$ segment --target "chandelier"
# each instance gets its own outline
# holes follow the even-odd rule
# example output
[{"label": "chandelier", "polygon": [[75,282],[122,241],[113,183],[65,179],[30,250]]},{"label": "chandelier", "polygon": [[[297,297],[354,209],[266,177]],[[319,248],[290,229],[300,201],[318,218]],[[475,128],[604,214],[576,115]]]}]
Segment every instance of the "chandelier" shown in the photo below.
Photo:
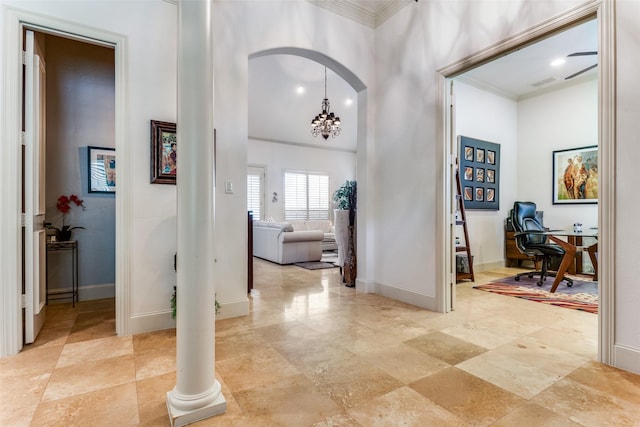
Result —
[{"label": "chandelier", "polygon": [[314,137],[321,135],[326,141],[330,135],[335,138],[337,136],[341,133],[341,125],[340,118],[329,112],[330,104],[327,95],[327,81],[326,66],[325,69],[325,95],[322,104],[322,112],[315,117],[311,122],[311,132]]}]

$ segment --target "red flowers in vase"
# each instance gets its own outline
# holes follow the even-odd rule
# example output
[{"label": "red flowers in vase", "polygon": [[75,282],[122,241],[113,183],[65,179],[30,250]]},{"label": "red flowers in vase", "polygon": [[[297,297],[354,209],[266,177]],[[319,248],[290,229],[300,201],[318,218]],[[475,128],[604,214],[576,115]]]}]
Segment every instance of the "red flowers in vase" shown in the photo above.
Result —
[{"label": "red flowers in vase", "polygon": [[62,224],[61,228],[53,227],[50,222],[45,224],[46,227],[57,231],[58,239],[62,241],[70,240],[71,236],[71,231],[75,229],[85,229],[81,226],[76,226],[72,227],[66,223],[66,217],[70,212],[74,204],[81,207],[85,211],[84,201],[74,194],[69,195],[71,196],[62,195],[58,198],[56,208],[63,214]]}]

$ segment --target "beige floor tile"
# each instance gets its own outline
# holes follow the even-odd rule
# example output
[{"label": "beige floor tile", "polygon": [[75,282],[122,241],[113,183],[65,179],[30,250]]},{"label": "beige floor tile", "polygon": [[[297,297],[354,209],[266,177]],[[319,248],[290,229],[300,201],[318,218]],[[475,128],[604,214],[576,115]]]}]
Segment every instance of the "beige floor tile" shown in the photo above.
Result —
[{"label": "beige floor tile", "polygon": [[580,427],[581,425],[572,421],[565,417],[538,405],[531,403],[526,403],[491,425],[494,427],[511,427],[515,426],[538,427]]},{"label": "beige floor tile", "polygon": [[43,402],[57,400],[108,388],[135,381],[134,358],[132,354],[107,359],[83,362],[55,369],[52,374],[42,399]]},{"label": "beige floor tile", "polygon": [[294,427],[311,425],[330,416],[341,413],[342,409],[330,399],[318,392],[310,380],[302,375],[295,375],[268,386],[234,393],[239,405],[245,414],[256,416],[261,416],[271,419],[276,425]]},{"label": "beige floor tile", "polygon": [[434,331],[420,337],[405,341],[405,344],[443,361],[449,364],[454,365],[483,353],[487,351],[487,349],[438,331]]},{"label": "beige floor tile", "polygon": [[169,373],[148,378],[137,381],[136,386],[139,419],[141,424],[155,422],[159,425],[161,421],[167,425],[170,423],[166,402],[166,393],[173,389],[176,384],[176,375],[174,371]]},{"label": "beige floor tile", "polygon": [[176,347],[176,330],[173,328],[164,330],[141,334],[134,335],[132,339],[134,350],[137,353],[155,349],[159,347],[166,348]]},{"label": "beige floor tile", "polygon": [[0,358],[0,381],[4,381],[13,376],[34,374],[51,373],[57,362],[59,356],[64,346],[50,347],[32,347],[27,345],[23,348],[22,352],[16,355],[2,358]]},{"label": "beige floor tile", "polygon": [[584,335],[569,331],[549,327],[540,330],[530,335],[541,343],[548,346],[556,348],[593,360],[597,360],[597,346],[598,344],[597,337],[585,337]]},{"label": "beige floor tile", "polygon": [[233,393],[269,386],[277,383],[288,377],[298,375],[300,372],[294,366],[271,347],[264,347],[260,351],[216,362],[216,370],[223,378]]},{"label": "beige floor tile", "polygon": [[525,402],[525,400],[503,389],[454,367],[451,367],[438,372],[430,376],[411,384],[410,387],[427,398],[474,426],[486,426],[498,420]]},{"label": "beige floor tile", "polygon": [[523,337],[497,348],[492,351],[492,353],[505,355],[526,364],[536,367],[541,371],[549,375],[563,376],[568,374],[586,363],[589,359],[579,355],[546,345],[532,337]]},{"label": "beige floor tile", "polygon": [[537,367],[517,360],[505,355],[489,351],[478,356],[460,363],[456,367],[468,373],[484,380],[526,399],[530,399],[560,379],[562,375],[555,375],[542,370]]},{"label": "beige floor tile", "polygon": [[107,359],[120,356],[133,354],[132,337],[110,337],[72,343],[65,346],[58,360],[56,368],[60,368],[78,363]]},{"label": "beige floor tile", "polygon": [[163,345],[143,351],[135,352],[135,372],[136,380],[140,380],[159,375],[165,374],[176,370],[176,345]]},{"label": "beige floor tile", "polygon": [[[11,377],[6,377],[0,378],[0,420],[5,420],[14,418],[14,412],[22,409],[20,416],[21,418],[27,414],[33,415],[52,374],[48,373],[35,374],[15,375]],[[18,419],[12,422],[18,423]],[[7,425],[14,425],[8,422]],[[27,421],[26,425],[30,424]]]},{"label": "beige floor tile", "polygon": [[43,327],[43,328],[38,335],[37,340],[29,347],[35,348],[37,347],[42,348],[63,346],[66,342],[69,336],[73,323],[73,319],[65,322],[69,326],[51,327]]},{"label": "beige floor tile", "polygon": [[532,333],[542,328],[532,323],[524,323],[511,320],[491,318],[478,319],[480,320],[466,322],[461,325],[443,329],[442,332],[485,348],[492,349],[522,336]]},{"label": "beige floor tile", "polygon": [[359,354],[362,358],[370,364],[379,368],[405,384],[411,383],[445,368],[451,365],[427,354],[408,345],[402,343],[397,345],[389,347],[384,347]]},{"label": "beige floor tile", "polygon": [[605,393],[638,405],[640,405],[640,375],[636,375],[598,362],[593,361],[585,364],[568,375],[566,378],[588,386]]},{"label": "beige floor tile", "polygon": [[54,401],[47,401],[40,404],[35,414],[32,425],[37,426],[67,427],[74,426],[110,427],[137,424],[139,420],[138,416],[135,381],[120,385]]},{"label": "beige floor tile", "polygon": [[96,313],[89,312],[78,314],[74,325],[67,340],[67,344],[77,342],[101,338],[115,336],[115,318],[113,312]]},{"label": "beige floor tile", "polygon": [[365,427],[361,424],[348,414],[349,413],[344,412],[339,414],[330,416],[324,419],[313,424],[311,427],[338,427],[336,426],[345,427]]},{"label": "beige floor tile", "polygon": [[640,418],[640,406],[637,401],[633,403],[569,379],[562,379],[530,401],[560,414],[566,415],[571,420],[585,426],[601,427],[599,426],[638,427]]},{"label": "beige floor tile", "polygon": [[439,425],[446,426],[467,426],[467,423],[450,412],[408,387],[402,387],[377,398],[368,401],[349,410],[349,414],[363,426],[372,427],[401,426],[434,426]]}]

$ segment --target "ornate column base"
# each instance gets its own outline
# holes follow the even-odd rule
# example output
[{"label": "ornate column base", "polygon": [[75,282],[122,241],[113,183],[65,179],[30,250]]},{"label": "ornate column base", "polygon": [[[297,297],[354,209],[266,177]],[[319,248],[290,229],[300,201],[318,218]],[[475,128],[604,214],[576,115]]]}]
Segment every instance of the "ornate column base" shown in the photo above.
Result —
[{"label": "ornate column base", "polygon": [[226,400],[220,391],[220,385],[216,380],[216,392],[211,394],[215,396],[212,401],[207,403],[207,400],[212,399],[211,395],[202,397],[195,399],[185,399],[180,397],[175,389],[166,393],[166,402],[171,424],[172,427],[180,427],[208,418],[224,413],[226,410]]}]

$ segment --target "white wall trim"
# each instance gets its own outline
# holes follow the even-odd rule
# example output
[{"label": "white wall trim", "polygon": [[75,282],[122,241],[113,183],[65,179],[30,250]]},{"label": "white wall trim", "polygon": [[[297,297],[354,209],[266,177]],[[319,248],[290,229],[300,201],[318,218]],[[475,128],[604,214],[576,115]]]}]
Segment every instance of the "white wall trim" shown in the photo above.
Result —
[{"label": "white wall trim", "polygon": [[431,311],[437,311],[438,304],[436,298],[430,296],[399,288],[395,286],[391,286],[375,282],[373,286],[376,294],[392,299],[396,300]]},{"label": "white wall trim", "polygon": [[78,295],[79,301],[85,301],[102,299],[115,297],[115,283],[109,283],[107,284],[99,284],[95,285],[83,286],[78,288]]},{"label": "white wall trim", "polygon": [[[122,35],[30,12],[3,6],[4,20],[3,24],[4,38],[2,67],[4,76],[2,89],[3,109],[1,133],[2,141],[17,141],[21,130],[20,117],[22,97],[17,89],[21,87],[21,69],[20,50],[23,26],[34,28],[38,30],[85,41],[92,39],[98,44],[113,46],[115,59],[115,134],[118,157],[118,191],[116,195],[116,332],[120,335],[129,335],[130,265],[129,241],[130,215],[130,194],[129,149],[126,118],[127,114],[126,91],[126,54],[127,38]],[[3,314],[0,330],[2,336],[0,344],[0,357],[17,353],[22,347],[21,314],[17,284],[21,283],[20,268],[22,250],[20,240],[20,198],[21,178],[19,144],[15,143],[14,149],[5,149],[1,160],[3,184],[0,189],[3,202],[0,211],[0,228],[4,246],[17,249],[0,258],[3,275],[3,280],[0,291],[2,295],[1,305]]]},{"label": "white wall trim", "polygon": [[136,315],[131,317],[129,323],[131,331],[131,334],[138,334],[174,328],[176,327],[176,320],[172,318],[172,314],[171,310],[163,310],[161,311],[153,312]]},{"label": "white wall trim", "polygon": [[[615,208],[615,155],[616,151],[615,128],[616,101],[615,96],[615,24],[614,1],[593,0],[560,14],[508,39],[491,46],[484,50],[438,70],[438,89],[436,93],[439,113],[446,116],[448,107],[445,100],[447,78],[451,78],[469,69],[487,62],[519,47],[579,22],[597,16],[599,20],[600,39],[599,58],[600,69],[598,105],[599,115],[599,152],[601,181],[599,211],[599,274],[600,278],[599,295],[600,306],[599,323],[599,345],[598,360],[608,364],[618,363],[614,356],[615,318]],[[449,253],[451,236],[445,209],[449,195],[447,181],[447,169],[443,168],[437,182],[444,191],[438,191],[438,229],[445,230],[446,236],[442,239],[437,239],[437,254],[445,256]],[[438,120],[437,137],[440,142],[438,153],[444,152],[444,157],[448,158],[447,122]],[[447,288],[445,264],[439,261],[436,265],[436,277],[438,281],[436,288],[437,295]]]},{"label": "white wall trim", "polygon": [[614,345],[614,361],[612,365],[620,369],[638,374],[640,374],[640,350],[621,345]]},{"label": "white wall trim", "polygon": [[220,302],[220,308],[219,312],[216,316],[216,320],[245,316],[250,312],[249,302],[248,298],[239,300],[227,302]]},{"label": "white wall trim", "polygon": [[3,112],[0,116],[0,139],[3,145],[3,155],[0,160],[2,183],[0,187],[0,196],[3,202],[0,207],[0,237],[6,250],[0,258],[0,270],[3,276],[0,285],[0,313],[0,358],[18,353],[22,347],[22,311],[20,307],[20,285],[22,281],[20,265],[22,249],[20,237],[20,199],[21,173],[20,166],[21,97],[22,75],[20,63],[21,30],[18,18],[13,10],[3,6],[4,23],[3,21],[4,42],[0,56],[2,63],[2,73],[3,79],[0,96]]}]

